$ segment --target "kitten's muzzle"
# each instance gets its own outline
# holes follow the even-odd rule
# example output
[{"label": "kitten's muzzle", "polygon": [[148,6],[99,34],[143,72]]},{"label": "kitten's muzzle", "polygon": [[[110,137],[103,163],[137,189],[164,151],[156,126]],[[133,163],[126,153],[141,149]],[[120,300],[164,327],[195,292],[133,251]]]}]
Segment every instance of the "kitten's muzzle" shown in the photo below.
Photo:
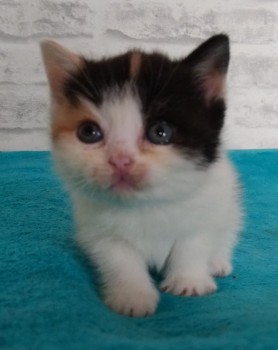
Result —
[{"label": "kitten's muzzle", "polygon": [[127,156],[117,156],[119,157],[110,158],[109,163],[112,166],[113,170],[112,185],[113,189],[121,190],[125,190],[132,189],[135,187],[136,183],[135,179],[132,177],[131,172],[131,168],[134,163],[134,161],[131,157]]},{"label": "kitten's muzzle", "polygon": [[140,185],[145,176],[145,171],[136,171],[136,164],[134,157],[130,155],[124,153],[120,153],[110,157],[108,161],[113,170],[112,181],[112,189],[119,191],[134,190],[141,186]]}]

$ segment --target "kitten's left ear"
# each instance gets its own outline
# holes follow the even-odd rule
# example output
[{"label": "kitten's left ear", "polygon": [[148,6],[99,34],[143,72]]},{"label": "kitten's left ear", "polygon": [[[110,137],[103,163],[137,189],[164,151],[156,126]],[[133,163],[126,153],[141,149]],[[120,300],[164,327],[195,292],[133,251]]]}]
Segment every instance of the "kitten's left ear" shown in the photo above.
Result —
[{"label": "kitten's left ear", "polygon": [[192,71],[193,78],[198,86],[201,88],[205,100],[208,105],[215,100],[224,97],[226,76],[229,63],[229,37],[223,34],[220,34],[212,37],[202,44],[187,57],[185,61],[189,66]]},{"label": "kitten's left ear", "polygon": [[60,45],[53,41],[48,40],[41,42],[41,50],[44,63],[52,95],[54,99],[58,99],[64,95],[62,89],[65,81],[71,74],[78,70],[82,63],[82,59],[77,55],[69,51]]}]

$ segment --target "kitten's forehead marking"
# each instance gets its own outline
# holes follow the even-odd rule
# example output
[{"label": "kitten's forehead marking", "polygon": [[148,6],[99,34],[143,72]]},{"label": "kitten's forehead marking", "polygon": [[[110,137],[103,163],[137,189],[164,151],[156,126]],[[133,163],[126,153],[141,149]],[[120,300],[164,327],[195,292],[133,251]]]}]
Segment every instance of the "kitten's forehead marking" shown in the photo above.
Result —
[{"label": "kitten's forehead marking", "polygon": [[142,54],[138,51],[133,51],[130,58],[130,76],[131,78],[135,78],[138,74],[141,66],[142,60]]},{"label": "kitten's forehead marking", "polygon": [[142,132],[143,124],[142,115],[141,115],[139,99],[131,92],[128,92],[121,96],[116,96],[112,98],[107,97],[99,109],[101,117],[104,118],[108,128],[108,137],[107,141],[110,147],[125,147],[131,150],[135,150],[137,147],[139,137]]}]

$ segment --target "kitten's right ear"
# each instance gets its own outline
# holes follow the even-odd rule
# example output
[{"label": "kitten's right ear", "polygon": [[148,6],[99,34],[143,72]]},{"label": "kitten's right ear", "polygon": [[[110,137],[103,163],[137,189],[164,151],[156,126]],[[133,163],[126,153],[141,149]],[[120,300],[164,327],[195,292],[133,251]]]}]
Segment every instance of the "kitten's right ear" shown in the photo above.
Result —
[{"label": "kitten's right ear", "polygon": [[66,80],[70,75],[78,70],[82,63],[82,59],[77,55],[69,51],[60,45],[53,41],[47,40],[41,42],[41,50],[45,68],[50,87],[51,93],[54,99],[58,99],[62,97],[63,93],[62,89],[63,85]]},{"label": "kitten's right ear", "polygon": [[191,68],[196,85],[199,85],[201,91],[207,104],[216,99],[223,98],[225,91],[225,83],[229,62],[229,39],[227,35],[223,34],[219,34],[212,37],[203,43],[188,56],[185,60],[186,64]]}]

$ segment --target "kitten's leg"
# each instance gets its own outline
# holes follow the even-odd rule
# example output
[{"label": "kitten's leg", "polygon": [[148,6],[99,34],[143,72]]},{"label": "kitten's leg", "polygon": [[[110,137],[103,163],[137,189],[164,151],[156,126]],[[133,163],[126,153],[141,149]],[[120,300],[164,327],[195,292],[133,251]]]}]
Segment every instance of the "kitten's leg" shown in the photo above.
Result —
[{"label": "kitten's leg", "polygon": [[161,290],[178,295],[188,296],[199,295],[203,295],[214,292],[216,289],[216,285],[209,272],[208,263],[211,252],[211,243],[206,240],[204,236],[194,236],[181,241],[177,241],[171,252],[166,264],[165,273],[165,279],[161,285]]},{"label": "kitten's leg", "polygon": [[229,275],[232,271],[232,265],[231,261],[232,249],[234,245],[231,241],[227,241],[215,252],[210,260],[209,267],[211,275],[215,276],[216,277],[223,277]]},{"label": "kitten's leg", "polygon": [[159,296],[158,292],[154,287],[152,283],[145,263],[143,258],[138,251],[133,248],[128,242],[117,238],[105,237],[93,242],[93,247],[89,252],[100,273],[101,279],[103,284],[102,293],[104,301],[110,308],[119,313],[129,316],[145,316],[154,313],[158,302]]}]

